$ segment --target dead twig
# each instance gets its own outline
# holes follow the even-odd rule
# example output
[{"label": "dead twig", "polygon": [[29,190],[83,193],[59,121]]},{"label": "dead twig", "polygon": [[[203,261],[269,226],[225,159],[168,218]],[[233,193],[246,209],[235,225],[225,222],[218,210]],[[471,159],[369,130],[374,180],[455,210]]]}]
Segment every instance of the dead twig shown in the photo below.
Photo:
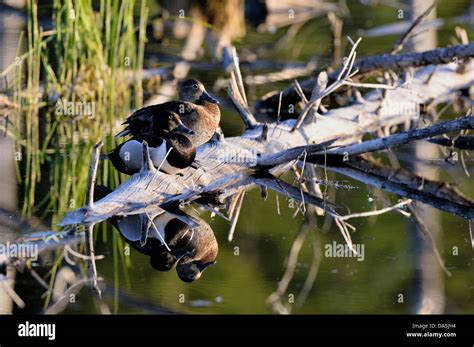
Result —
[{"label": "dead twig", "polygon": [[[393,55],[389,54],[377,55],[360,59],[355,62],[353,67],[354,71],[358,71],[358,75],[363,74],[377,70],[395,70],[432,65],[446,64],[452,62],[454,58],[461,60],[474,57],[474,42],[464,45],[458,45],[440,48],[423,52],[412,52]],[[278,102],[278,94],[270,94],[258,101],[254,109],[261,113],[265,110],[275,106]],[[290,86],[282,91],[283,101],[284,105],[290,104],[299,98],[294,86]],[[301,87],[305,93],[310,93],[316,82],[315,77],[301,82]],[[336,80],[342,69],[340,68],[327,75],[330,82]]]},{"label": "dead twig", "polygon": [[295,125],[291,130],[294,131],[301,126],[307,114],[310,109],[315,113],[317,112],[322,100],[321,96],[325,90],[327,86],[328,80],[326,72],[322,72],[318,75],[318,79],[312,92],[311,98],[308,102],[299,84],[298,85],[299,94],[302,94],[302,99],[305,105],[303,110],[300,115]]},{"label": "dead twig", "polygon": [[90,224],[87,231],[86,236],[87,240],[86,245],[88,255],[89,253],[88,269],[89,277],[91,280],[92,285],[97,294],[101,297],[101,290],[98,285],[98,275],[97,271],[94,244],[94,239],[93,234],[94,228],[94,224]]},{"label": "dead twig", "polygon": [[232,214],[230,226],[229,228],[228,239],[229,242],[232,242],[234,233],[238,220],[240,213],[240,212],[245,195],[245,191],[240,191],[242,192],[237,193],[237,198],[235,208]]},{"label": "dead twig", "polygon": [[438,1],[434,1],[421,15],[416,18],[406,32],[401,36],[397,42],[393,47],[391,51],[392,55],[396,54],[401,51],[406,43],[412,36],[412,34],[414,30],[423,20],[423,19],[427,17],[436,5]]},{"label": "dead twig", "polygon": [[88,180],[87,187],[87,205],[89,208],[93,208],[94,200],[94,189],[96,182],[97,172],[100,153],[100,149],[103,145],[103,141],[100,141],[94,145],[93,150],[93,154],[91,160]]},{"label": "dead twig", "polygon": [[467,116],[440,123],[421,129],[415,129],[372,140],[366,141],[361,143],[330,150],[328,150],[328,154],[342,154],[352,156],[360,155],[360,154],[383,150],[387,150],[413,141],[448,133],[468,129],[474,129],[474,116]]},{"label": "dead twig", "polygon": [[346,215],[339,217],[339,220],[344,221],[344,220],[348,220],[354,218],[361,218],[379,215],[389,212],[393,210],[399,210],[399,212],[403,212],[400,208],[406,205],[412,204],[412,200],[408,199],[400,202],[390,207],[384,208],[379,210],[357,213]]},{"label": "dead twig", "polygon": [[234,105],[237,109],[241,117],[245,124],[248,129],[254,128],[258,123],[253,115],[250,110],[245,92],[242,76],[240,71],[239,62],[235,47],[227,47],[224,52],[229,56],[230,60],[230,65],[228,68],[230,71],[230,78],[228,88],[228,93]]}]

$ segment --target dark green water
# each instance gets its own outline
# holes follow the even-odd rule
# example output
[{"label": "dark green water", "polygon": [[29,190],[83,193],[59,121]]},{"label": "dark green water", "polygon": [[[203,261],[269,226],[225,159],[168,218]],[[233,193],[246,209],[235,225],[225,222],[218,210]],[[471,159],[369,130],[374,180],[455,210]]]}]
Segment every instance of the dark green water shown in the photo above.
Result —
[{"label": "dark green water", "polygon": [[[129,266],[124,269],[122,265],[124,257],[114,257],[113,239],[120,236],[110,225],[97,233],[97,253],[105,255],[105,259],[98,261],[98,273],[106,279],[105,301],[118,313],[153,313],[165,310],[187,313],[273,313],[266,300],[275,289],[284,272],[284,265],[294,238],[303,219],[301,213],[292,219],[293,212],[285,198],[280,196],[280,214],[277,213],[276,194],[270,191],[267,201],[263,201],[257,189],[246,196],[232,244],[227,241],[228,223],[217,216],[211,219],[208,211],[200,215],[212,226],[219,243],[219,253],[216,264],[207,270],[199,281],[189,284],[181,282],[174,271],[160,273],[149,267],[149,258],[131,249]],[[358,230],[352,234],[353,243],[365,244],[365,260],[360,262],[355,258],[328,258],[324,256],[324,246],[333,242],[344,243],[343,238],[334,224],[326,233],[321,232],[324,218],[318,216],[316,228],[322,261],[313,288],[303,303],[292,305],[292,313],[409,313],[413,305],[414,254],[409,219],[395,212],[376,217],[350,221]],[[446,299],[446,313],[474,313],[474,273],[472,268],[473,252],[471,248],[467,222],[439,211],[442,230],[439,245],[439,250],[453,276],[441,275]],[[319,70],[330,63],[330,29],[326,18],[318,18],[303,25],[295,39],[275,50],[271,45],[286,32],[282,29],[272,35],[258,33],[249,28],[246,36],[237,45],[238,51],[263,51],[259,58],[283,62],[290,61],[304,63],[315,57]],[[386,6],[366,7],[355,1],[347,1],[352,16],[344,20],[344,34],[356,39],[359,30],[397,21],[396,10]],[[335,174],[331,179],[353,185],[354,189],[337,189],[336,200],[339,204],[350,206],[352,213],[385,207],[379,193],[364,184]],[[312,233],[308,233],[299,257],[294,276],[284,297],[286,302],[293,295],[297,298],[304,284],[312,259]],[[358,55],[388,52],[399,35],[363,39]],[[83,288],[75,304],[68,305],[67,313],[97,313],[91,291]],[[445,1],[439,2],[438,17],[443,18],[466,14],[470,1]],[[227,136],[238,135],[244,129],[234,109],[224,109],[222,120],[222,128]],[[440,166],[440,177],[451,182],[455,181],[468,196],[474,197],[474,181],[461,173],[452,174]],[[216,78],[225,75],[219,67],[216,71],[190,73],[211,87]],[[253,101],[268,91],[287,86],[286,82],[249,89],[249,95]],[[453,22],[439,30],[439,46],[447,45],[455,27]],[[395,204],[397,197],[385,192],[385,197]],[[407,167],[411,161],[405,156],[400,162]],[[458,255],[453,255],[453,246],[459,249]],[[473,174],[472,158],[468,163]],[[429,266],[440,268],[435,262]],[[454,117],[453,112],[444,117]],[[405,298],[399,303],[400,294]],[[220,97],[225,98],[225,93],[221,92]],[[119,262],[114,267],[114,258]]]}]

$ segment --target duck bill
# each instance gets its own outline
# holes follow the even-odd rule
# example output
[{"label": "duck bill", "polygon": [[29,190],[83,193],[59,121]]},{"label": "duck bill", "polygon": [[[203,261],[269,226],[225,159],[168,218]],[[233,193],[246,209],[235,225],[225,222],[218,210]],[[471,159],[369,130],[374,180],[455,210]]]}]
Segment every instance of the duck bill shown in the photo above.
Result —
[{"label": "duck bill", "polygon": [[195,133],[195,132],[187,127],[180,121],[179,125],[178,126],[175,130],[175,131],[180,132],[185,134],[194,135]]},{"label": "duck bill", "polygon": [[201,97],[201,99],[207,101],[211,103],[219,104],[219,101],[214,98],[210,95],[209,95],[207,91],[204,91]]}]

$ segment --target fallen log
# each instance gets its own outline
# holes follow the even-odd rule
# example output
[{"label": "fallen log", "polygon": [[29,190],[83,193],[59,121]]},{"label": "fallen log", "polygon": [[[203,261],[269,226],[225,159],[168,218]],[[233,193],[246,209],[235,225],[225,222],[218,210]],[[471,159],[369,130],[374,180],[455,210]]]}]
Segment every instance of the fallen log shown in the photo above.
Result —
[{"label": "fallen log", "polygon": [[[97,201],[93,206],[79,208],[67,214],[61,224],[95,223],[116,215],[143,213],[149,205],[178,203],[183,204],[198,200],[203,194],[214,193],[223,199],[259,183],[254,176],[258,171],[258,163],[267,160],[266,165],[271,167],[269,174],[278,175],[288,170],[292,162],[278,160],[287,149],[296,147],[328,142],[333,146],[353,145],[359,142],[364,134],[373,133],[381,129],[418,120],[419,108],[387,107],[384,112],[380,112],[382,101],[378,92],[371,92],[358,104],[332,110],[323,115],[315,114],[315,121],[305,124],[292,132],[296,120],[288,120],[279,124],[275,123],[264,126],[259,123],[238,137],[228,138],[222,141],[212,141],[198,148],[197,159],[198,169],[189,168],[184,171],[182,177],[167,175],[156,170],[151,166],[146,166],[102,200]],[[426,67],[416,72],[410,84],[410,89],[405,89],[401,83],[396,89],[386,91],[385,99],[394,104],[405,104],[408,99],[410,104],[417,105],[455,92],[473,85],[473,65],[471,61],[462,73],[457,70],[457,65],[453,63],[444,65]],[[465,125],[462,129],[473,129],[473,115],[459,122]],[[273,161],[267,161],[273,156]],[[471,216],[470,212],[464,215]],[[303,147],[301,153],[305,151]]]}]

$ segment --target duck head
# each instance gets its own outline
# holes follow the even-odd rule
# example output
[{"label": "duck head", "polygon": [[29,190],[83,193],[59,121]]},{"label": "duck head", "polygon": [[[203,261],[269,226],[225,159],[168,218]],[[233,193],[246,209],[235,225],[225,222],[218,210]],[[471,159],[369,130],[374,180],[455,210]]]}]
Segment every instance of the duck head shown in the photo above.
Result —
[{"label": "duck head", "polygon": [[200,103],[198,102],[206,101],[211,103],[218,104],[219,102],[214,98],[208,94],[204,86],[200,81],[193,79],[188,79],[181,84],[179,92],[179,98],[184,101],[195,103]]},{"label": "duck head", "polygon": [[176,269],[178,275],[181,280],[188,283],[193,282],[199,279],[206,268],[211,265],[215,264],[215,261],[204,263],[198,263],[194,262],[181,264],[183,263],[178,262]]},{"label": "duck head", "polygon": [[169,112],[168,114],[164,114],[160,117],[155,117],[153,120],[153,128],[155,129],[155,133],[160,134],[168,134],[172,132],[179,132],[185,134],[193,135],[196,133],[187,127],[183,124],[180,118],[177,114],[173,112]]}]

